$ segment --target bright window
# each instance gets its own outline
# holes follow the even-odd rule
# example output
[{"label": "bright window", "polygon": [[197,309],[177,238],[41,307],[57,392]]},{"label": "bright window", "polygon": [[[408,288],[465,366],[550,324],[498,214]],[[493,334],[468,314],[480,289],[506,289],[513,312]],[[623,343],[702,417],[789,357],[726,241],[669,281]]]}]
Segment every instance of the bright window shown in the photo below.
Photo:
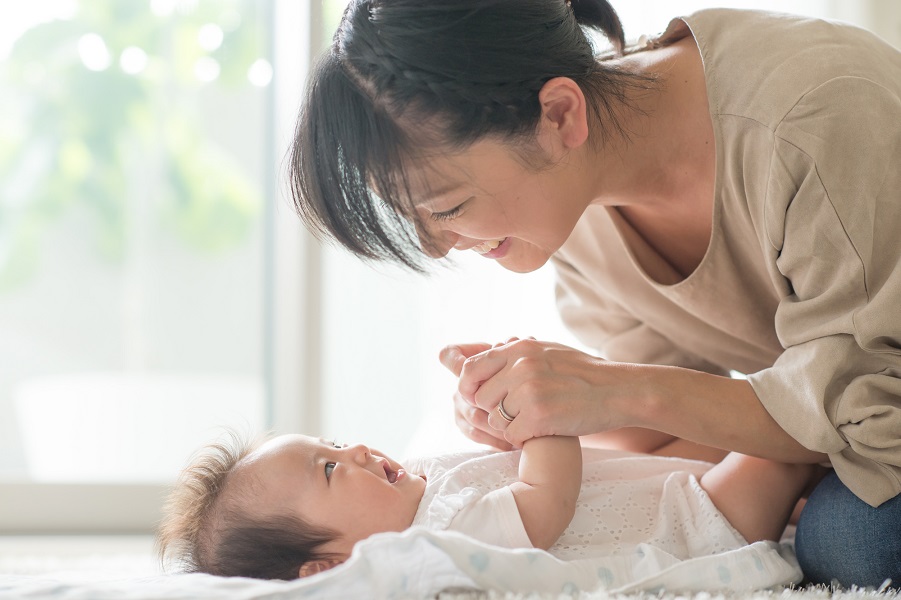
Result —
[{"label": "bright window", "polygon": [[270,414],[266,356],[266,229],[275,185],[269,121],[273,70],[270,47],[271,2],[248,0],[159,0],[121,3],[102,0],[73,0],[17,4],[0,11],[0,205],[0,483],[109,485],[171,482],[189,454],[221,424],[256,430],[267,426]]}]

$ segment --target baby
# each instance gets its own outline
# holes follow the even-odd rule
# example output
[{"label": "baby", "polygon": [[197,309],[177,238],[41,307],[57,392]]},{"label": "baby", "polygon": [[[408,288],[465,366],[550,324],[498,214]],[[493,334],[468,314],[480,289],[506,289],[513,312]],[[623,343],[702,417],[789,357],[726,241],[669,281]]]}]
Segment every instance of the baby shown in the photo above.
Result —
[{"label": "baby", "polygon": [[268,579],[292,579],[322,572],[348,559],[355,544],[378,532],[398,532],[415,525],[458,530],[495,546],[544,548],[563,560],[603,556],[629,551],[640,543],[653,543],[680,559],[719,553],[762,539],[779,539],[811,468],[805,465],[787,465],[735,454],[716,464],[581,447],[578,438],[553,436],[529,439],[518,452],[479,451],[426,458],[404,466],[366,445],[343,445],[303,435],[282,435],[258,444],[247,444],[233,434],[231,442],[208,445],[182,474],[169,499],[157,541],[163,561],[179,563],[182,570]]}]

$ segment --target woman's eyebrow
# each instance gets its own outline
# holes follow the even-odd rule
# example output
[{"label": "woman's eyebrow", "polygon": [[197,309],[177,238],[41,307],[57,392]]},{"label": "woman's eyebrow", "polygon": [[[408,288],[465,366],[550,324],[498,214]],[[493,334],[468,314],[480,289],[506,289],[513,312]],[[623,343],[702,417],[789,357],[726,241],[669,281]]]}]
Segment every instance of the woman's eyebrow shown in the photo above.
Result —
[{"label": "woman's eyebrow", "polygon": [[420,200],[415,201],[416,206],[433,205],[444,199],[448,196],[460,189],[460,183],[451,182],[446,184],[442,187],[437,189],[427,189]]}]

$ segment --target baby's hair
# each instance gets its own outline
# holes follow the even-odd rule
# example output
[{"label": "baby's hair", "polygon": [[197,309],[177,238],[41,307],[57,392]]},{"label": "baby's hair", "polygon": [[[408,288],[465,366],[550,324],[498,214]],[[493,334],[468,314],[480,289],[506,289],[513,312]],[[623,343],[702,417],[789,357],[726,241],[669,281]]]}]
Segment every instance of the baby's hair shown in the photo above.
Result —
[{"label": "baby's hair", "polygon": [[[536,170],[550,166],[534,139],[542,112],[538,95],[545,83],[554,77],[568,77],[580,86],[587,100],[591,144],[603,144],[615,137],[629,137],[622,116],[635,109],[632,93],[646,93],[656,80],[598,59],[586,30],[595,30],[605,35],[618,52],[624,45],[623,29],[614,8],[604,0],[350,0],[331,46],[312,71],[296,128],[289,166],[293,199],[299,215],[316,236],[332,238],[365,261],[389,260],[423,273],[423,250],[435,247],[414,207],[417,198],[411,198],[410,168],[428,167],[428,158],[462,150],[482,139],[504,142],[525,165]],[[421,241],[412,224],[420,225]]]},{"label": "baby's hair", "polygon": [[333,531],[313,526],[295,515],[276,515],[261,519],[253,516],[246,508],[254,501],[252,490],[254,483],[250,478],[236,483],[236,477],[240,479],[240,463],[271,436],[251,440],[233,430],[228,430],[225,438],[200,448],[180,475],[165,503],[163,519],[159,528],[156,543],[163,569],[187,572],[200,572],[224,576],[239,576],[266,579],[297,579],[301,565],[309,561],[332,558],[319,550],[321,546],[337,537]]}]

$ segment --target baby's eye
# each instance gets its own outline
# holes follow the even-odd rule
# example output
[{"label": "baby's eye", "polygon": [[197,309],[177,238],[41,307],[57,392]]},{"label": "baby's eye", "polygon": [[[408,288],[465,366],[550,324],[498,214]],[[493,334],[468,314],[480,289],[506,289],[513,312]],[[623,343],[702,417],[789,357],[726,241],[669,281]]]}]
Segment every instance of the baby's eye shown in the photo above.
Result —
[{"label": "baby's eye", "polygon": [[336,465],[336,463],[332,462],[327,462],[325,465],[325,475],[327,479],[329,479]]}]

